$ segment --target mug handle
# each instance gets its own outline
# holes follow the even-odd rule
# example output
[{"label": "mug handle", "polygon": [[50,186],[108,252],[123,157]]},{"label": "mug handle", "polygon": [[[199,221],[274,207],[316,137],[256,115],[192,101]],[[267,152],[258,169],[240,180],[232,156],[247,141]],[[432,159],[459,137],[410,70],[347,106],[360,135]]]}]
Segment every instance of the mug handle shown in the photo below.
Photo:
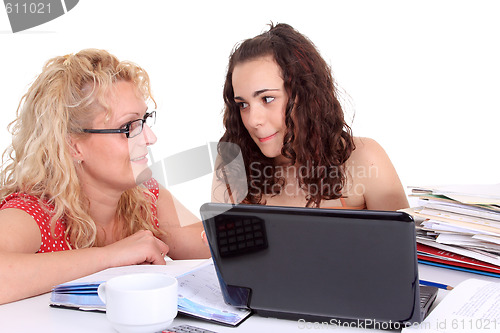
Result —
[{"label": "mug handle", "polygon": [[98,293],[99,298],[105,303],[106,303],[106,284],[105,282],[100,284],[97,291]]}]

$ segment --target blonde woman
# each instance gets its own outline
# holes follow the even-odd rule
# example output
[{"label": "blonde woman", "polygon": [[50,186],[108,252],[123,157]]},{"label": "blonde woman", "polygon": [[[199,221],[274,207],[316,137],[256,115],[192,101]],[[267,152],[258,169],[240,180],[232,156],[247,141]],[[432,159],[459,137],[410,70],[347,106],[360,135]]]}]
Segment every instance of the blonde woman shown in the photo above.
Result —
[{"label": "blonde woman", "polygon": [[[180,210],[174,198],[152,178],[147,165],[147,147],[155,143],[156,138],[151,128],[157,113],[147,107],[147,103],[156,105],[151,93],[148,74],[134,63],[123,61],[103,50],[88,49],[75,54],[51,59],[23,97],[19,106],[16,120],[11,124],[12,144],[4,153],[4,164],[0,176],[0,304],[47,292],[55,285],[111,267],[134,264],[165,264],[164,254],[174,258],[209,258],[209,250],[200,237],[202,226],[189,212]],[[181,222],[179,216],[188,217]]]}]

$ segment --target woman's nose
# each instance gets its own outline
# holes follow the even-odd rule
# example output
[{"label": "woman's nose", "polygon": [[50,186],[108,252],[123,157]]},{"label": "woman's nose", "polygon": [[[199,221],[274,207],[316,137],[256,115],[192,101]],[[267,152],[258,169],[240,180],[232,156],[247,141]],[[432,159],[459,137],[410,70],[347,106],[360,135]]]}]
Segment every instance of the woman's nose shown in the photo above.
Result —
[{"label": "woman's nose", "polygon": [[248,118],[248,122],[250,126],[255,127],[262,126],[265,121],[265,113],[263,109],[256,106],[252,107],[252,106],[247,107],[249,108],[248,113],[249,111]]},{"label": "woman's nose", "polygon": [[144,124],[143,133],[145,141],[147,146],[152,145],[157,142],[157,138],[156,136],[150,127],[146,124]]}]

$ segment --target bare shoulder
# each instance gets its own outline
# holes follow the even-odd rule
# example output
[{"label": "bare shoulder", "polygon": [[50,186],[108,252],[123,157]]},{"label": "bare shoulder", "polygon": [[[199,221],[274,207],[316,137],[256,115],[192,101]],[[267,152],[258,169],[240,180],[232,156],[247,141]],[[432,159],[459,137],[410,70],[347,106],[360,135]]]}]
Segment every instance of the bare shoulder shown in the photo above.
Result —
[{"label": "bare shoulder", "polygon": [[392,168],[392,164],[386,152],[383,148],[378,142],[373,139],[364,137],[354,137],[355,148],[353,151],[346,164],[348,167],[363,168]]},{"label": "bare shoulder", "polygon": [[384,158],[388,156],[382,146],[376,141],[373,139],[365,137],[354,137],[355,148],[350,157],[358,161],[365,161],[380,158]]},{"label": "bare shoulder", "polygon": [[408,207],[408,204],[405,193],[397,173],[388,155],[381,145],[373,139],[361,137],[354,138],[355,148],[346,164],[346,168],[351,177],[352,185],[363,189],[363,195],[368,209],[394,210]]},{"label": "bare shoulder", "polygon": [[353,138],[356,148],[356,150],[368,150],[376,148],[381,148],[380,144],[375,140],[371,138],[365,137],[355,137]]}]

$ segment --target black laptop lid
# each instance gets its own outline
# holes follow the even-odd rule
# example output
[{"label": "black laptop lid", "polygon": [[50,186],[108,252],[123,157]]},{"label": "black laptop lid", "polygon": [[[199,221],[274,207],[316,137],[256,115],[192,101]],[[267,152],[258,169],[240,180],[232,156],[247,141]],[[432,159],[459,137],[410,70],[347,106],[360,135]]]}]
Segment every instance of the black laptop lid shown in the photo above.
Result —
[{"label": "black laptop lid", "polygon": [[342,210],[245,205],[236,205],[209,203],[201,206],[201,214],[221,286],[226,302],[239,307],[248,307],[261,315],[282,318],[313,320],[339,318],[357,320],[373,320],[385,322],[421,322],[414,221],[409,214],[398,212]]}]

